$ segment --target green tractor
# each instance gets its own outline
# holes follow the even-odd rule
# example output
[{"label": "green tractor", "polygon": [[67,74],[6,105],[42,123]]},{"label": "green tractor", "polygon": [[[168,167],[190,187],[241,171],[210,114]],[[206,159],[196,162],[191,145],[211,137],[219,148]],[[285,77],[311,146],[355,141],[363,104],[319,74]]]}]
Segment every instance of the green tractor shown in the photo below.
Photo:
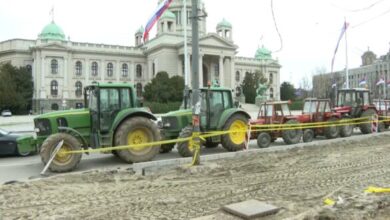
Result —
[{"label": "green tractor", "polygon": [[[200,111],[200,128],[201,132],[218,131],[223,131],[246,130],[250,115],[238,107],[238,103],[233,102],[232,92],[229,88],[215,87],[200,88],[201,113]],[[183,103],[180,110],[167,113],[167,114],[162,115],[159,125],[162,138],[166,140],[190,137],[192,134],[192,111],[191,107],[192,103],[191,96],[191,89],[184,96]],[[245,146],[245,132],[233,132],[231,133],[207,138],[202,144],[207,148],[212,148],[216,147],[221,143],[224,148],[229,151],[235,151],[243,149]],[[189,157],[193,155],[194,151],[189,145],[188,142],[177,143],[177,149],[180,155],[184,157]],[[160,152],[165,153],[171,151],[175,144],[162,144]]]},{"label": "green tractor", "polygon": [[[72,170],[77,166],[81,159],[82,154],[67,154],[66,151],[78,150],[92,148],[101,148],[146,143],[160,140],[160,133],[156,124],[152,121],[158,119],[145,108],[138,107],[138,103],[133,86],[125,83],[121,84],[101,83],[85,87],[84,92],[84,96],[85,108],[72,110],[59,111],[43,114],[35,118],[34,121],[37,138],[36,142],[40,148],[40,153],[43,164],[47,164],[53,152],[58,144],[63,140],[63,144],[59,151],[54,158],[49,168],[52,172],[64,172]],[[124,161],[128,163],[148,161],[158,154],[160,146],[149,146],[120,150],[106,151],[114,154]]]}]

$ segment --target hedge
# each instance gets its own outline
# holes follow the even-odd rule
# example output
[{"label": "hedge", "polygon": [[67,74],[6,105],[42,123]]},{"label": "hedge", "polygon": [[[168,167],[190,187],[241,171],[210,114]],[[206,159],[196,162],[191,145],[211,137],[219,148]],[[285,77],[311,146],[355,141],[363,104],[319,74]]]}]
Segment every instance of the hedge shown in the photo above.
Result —
[{"label": "hedge", "polygon": [[302,100],[295,100],[297,101],[292,101],[292,102],[289,107],[290,107],[290,110],[302,110],[303,108],[304,101]]},{"label": "hedge", "polygon": [[145,101],[144,104],[143,102],[144,107],[148,107],[151,109],[152,113],[157,114],[166,113],[172,111],[178,110],[180,108],[181,102],[170,102],[166,103],[150,102]]}]

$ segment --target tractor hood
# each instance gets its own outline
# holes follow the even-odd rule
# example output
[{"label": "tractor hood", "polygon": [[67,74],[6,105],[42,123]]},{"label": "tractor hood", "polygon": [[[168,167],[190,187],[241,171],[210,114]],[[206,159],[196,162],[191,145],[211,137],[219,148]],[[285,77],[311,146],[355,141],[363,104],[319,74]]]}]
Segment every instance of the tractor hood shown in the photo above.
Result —
[{"label": "tractor hood", "polygon": [[75,115],[85,114],[89,114],[89,109],[85,108],[81,109],[76,109],[70,110],[56,111],[42,114],[36,117],[36,119],[45,118],[51,118]]},{"label": "tractor hood", "polygon": [[177,117],[184,116],[188,116],[192,115],[192,109],[180,109],[182,110],[172,111],[162,115],[161,117],[173,117],[171,116]]},{"label": "tractor hood", "polygon": [[350,106],[343,106],[341,107],[337,107],[333,108],[333,111],[339,113],[347,113],[351,112],[352,107]]}]

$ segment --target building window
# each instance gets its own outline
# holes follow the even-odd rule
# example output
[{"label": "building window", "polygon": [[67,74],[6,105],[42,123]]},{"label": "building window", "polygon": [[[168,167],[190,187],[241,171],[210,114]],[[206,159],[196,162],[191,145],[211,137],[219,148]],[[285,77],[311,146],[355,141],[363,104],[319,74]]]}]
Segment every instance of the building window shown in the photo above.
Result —
[{"label": "building window", "polygon": [[112,63],[108,63],[107,66],[107,75],[108,77],[112,77],[113,75],[113,64]]},{"label": "building window", "polygon": [[79,97],[82,95],[82,83],[79,81],[78,80],[75,84],[75,89],[76,87],[75,94],[78,98]]},{"label": "building window", "polygon": [[238,83],[240,80],[240,72],[238,71],[236,71],[235,75],[235,79]]},{"label": "building window", "polygon": [[152,68],[153,78],[155,75],[155,63],[152,64]]},{"label": "building window", "polygon": [[56,110],[54,111],[59,110],[59,105],[56,103],[52,103],[51,108],[51,110]]},{"label": "building window", "polygon": [[80,76],[82,73],[82,63],[79,61],[77,61],[75,67],[75,71],[76,75]]},{"label": "building window", "polygon": [[56,80],[52,80],[54,81],[51,81],[50,87],[51,95],[55,96],[58,95],[58,82]]},{"label": "building window", "polygon": [[219,77],[219,64],[215,64],[214,67],[214,69],[215,77]]},{"label": "building window", "polygon": [[76,103],[75,106],[76,110],[77,109],[83,108],[83,103]]},{"label": "building window", "polygon": [[272,93],[274,93],[273,88],[270,88],[270,99],[273,99],[274,98],[274,94]]},{"label": "building window", "polygon": [[92,68],[91,66],[92,74],[93,76],[97,76],[98,74],[98,66],[97,62],[92,62]]},{"label": "building window", "polygon": [[142,67],[139,63],[136,67],[136,74],[137,78],[141,78],[142,76]]},{"label": "building window", "polygon": [[136,87],[137,97],[142,97],[142,84],[140,83],[138,83]]},{"label": "building window", "polygon": [[56,59],[52,59],[51,62],[51,73],[53,74],[57,74],[58,72],[58,61]]},{"label": "building window", "polygon": [[28,73],[32,73],[32,66],[30,65],[26,65],[26,68]]},{"label": "building window", "polygon": [[270,73],[269,76],[269,83],[272,84],[273,82],[273,73]]},{"label": "building window", "polygon": [[123,65],[122,63],[122,77],[127,77],[128,75],[128,65],[124,63]]}]

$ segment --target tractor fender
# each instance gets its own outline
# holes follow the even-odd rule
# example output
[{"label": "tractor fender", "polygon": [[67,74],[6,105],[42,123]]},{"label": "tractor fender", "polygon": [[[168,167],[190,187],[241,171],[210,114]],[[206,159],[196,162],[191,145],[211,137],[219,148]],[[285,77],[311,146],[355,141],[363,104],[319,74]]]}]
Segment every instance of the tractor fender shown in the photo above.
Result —
[{"label": "tractor fender", "polygon": [[241,114],[245,116],[246,118],[250,119],[251,117],[246,111],[239,109],[233,108],[235,109],[229,109],[224,111],[219,121],[217,128],[219,130],[223,129],[223,127],[229,118],[230,119],[233,115],[237,114]]},{"label": "tractor fender", "polygon": [[88,147],[88,143],[82,135],[76,130],[72,128],[68,127],[58,127],[58,131],[62,133],[66,133],[71,135],[73,136],[81,142],[82,146],[82,148],[87,149]]},{"label": "tractor fender", "polygon": [[126,109],[119,112],[116,117],[113,123],[112,128],[112,135],[114,135],[116,130],[123,121],[129,118],[137,116],[144,117],[156,121],[157,119],[153,114],[147,111],[143,108],[135,108],[131,109]]}]

